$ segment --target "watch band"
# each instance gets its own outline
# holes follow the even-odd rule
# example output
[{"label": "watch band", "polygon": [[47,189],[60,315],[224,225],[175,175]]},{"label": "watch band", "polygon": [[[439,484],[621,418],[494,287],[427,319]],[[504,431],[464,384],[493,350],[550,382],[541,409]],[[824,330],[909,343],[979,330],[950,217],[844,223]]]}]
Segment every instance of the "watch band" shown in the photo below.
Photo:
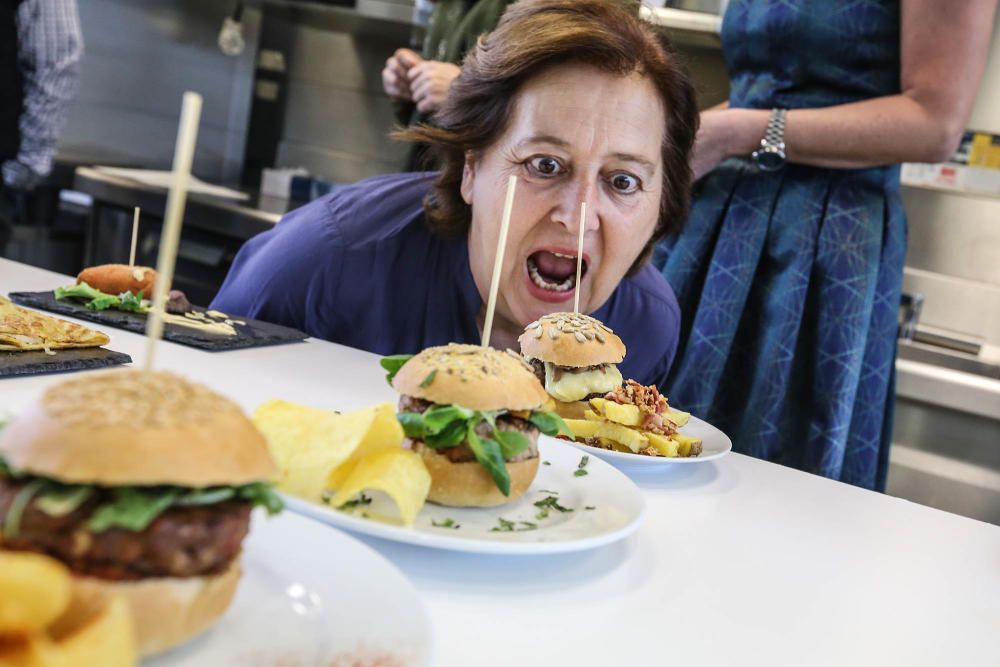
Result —
[{"label": "watch band", "polygon": [[774,108],[771,113],[764,137],[764,143],[776,146],[784,147],[784,137],[786,109]]},{"label": "watch band", "polygon": [[771,112],[764,136],[760,143],[760,148],[752,153],[752,158],[760,169],[764,171],[775,171],[784,166],[786,157],[784,137],[786,110],[781,108],[773,108]]}]

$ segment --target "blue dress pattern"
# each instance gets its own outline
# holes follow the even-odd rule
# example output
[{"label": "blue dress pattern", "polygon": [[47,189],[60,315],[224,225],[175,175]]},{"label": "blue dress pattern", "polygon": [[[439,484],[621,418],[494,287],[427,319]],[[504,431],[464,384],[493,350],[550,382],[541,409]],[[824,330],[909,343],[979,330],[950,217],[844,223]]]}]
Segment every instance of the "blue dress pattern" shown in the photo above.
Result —
[{"label": "blue dress pattern", "polygon": [[[672,403],[714,423],[731,435],[737,451],[867,488],[883,490],[890,442],[898,313],[906,240],[906,222],[899,194],[898,166],[845,171],[790,164],[777,173],[760,172],[746,160],[729,160],[698,182],[688,223],[678,237],[662,243],[653,258],[675,290],[683,313],[678,357],[664,388]],[[899,3],[883,0],[731,0],[723,21],[723,48],[731,80],[730,106],[747,108],[810,108],[831,106],[899,92]]]}]

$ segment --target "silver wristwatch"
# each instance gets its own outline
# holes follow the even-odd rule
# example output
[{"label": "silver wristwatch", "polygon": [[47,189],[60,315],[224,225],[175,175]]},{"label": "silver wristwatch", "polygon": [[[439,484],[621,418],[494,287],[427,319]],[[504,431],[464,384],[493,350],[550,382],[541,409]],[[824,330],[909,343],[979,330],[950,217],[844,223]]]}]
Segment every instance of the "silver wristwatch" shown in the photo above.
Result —
[{"label": "silver wristwatch", "polygon": [[752,153],[752,157],[758,168],[764,171],[775,171],[784,166],[786,159],[784,136],[786,109],[774,108],[771,113],[764,137],[760,143],[760,148]]}]

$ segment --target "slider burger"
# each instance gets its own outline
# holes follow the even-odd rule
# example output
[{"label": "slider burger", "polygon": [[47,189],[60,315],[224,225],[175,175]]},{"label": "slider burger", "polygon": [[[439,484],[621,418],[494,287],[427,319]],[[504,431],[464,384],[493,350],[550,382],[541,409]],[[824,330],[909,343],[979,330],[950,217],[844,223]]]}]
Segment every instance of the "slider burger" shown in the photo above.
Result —
[{"label": "slider burger", "polygon": [[282,505],[268,481],[276,471],[264,439],[236,404],[206,388],[170,373],[115,370],[79,377],[50,388],[0,433],[0,549],[44,553],[65,563],[76,577],[78,586],[98,597],[108,593],[123,592],[134,617],[140,653],[148,655],[170,648],[207,629],[224,612],[233,597],[240,575],[241,544],[248,531],[252,507],[260,505],[275,513]]},{"label": "slider burger", "polygon": [[534,480],[539,464],[537,441],[539,431],[551,435],[571,433],[558,417],[542,409],[549,398],[528,365],[516,354],[478,346],[452,344],[427,349],[412,357],[390,357],[383,360],[393,387],[401,394],[398,418],[408,439],[403,445],[420,454],[432,478],[428,501],[451,506],[494,506],[514,500],[523,494]]},{"label": "slider burger", "polygon": [[150,267],[133,266],[122,264],[108,264],[86,268],[77,275],[77,284],[85,283],[95,289],[110,295],[118,295],[128,291],[137,296],[141,293],[147,299],[151,299],[157,278],[157,272]]},{"label": "slider burger", "polygon": [[522,355],[529,362],[548,393],[556,402],[555,412],[565,419],[581,419],[589,408],[588,399],[602,397],[622,386],[623,378],[616,365],[624,359],[626,348],[621,339],[608,327],[595,318],[578,313],[558,312],[547,315],[528,325],[519,339]]}]

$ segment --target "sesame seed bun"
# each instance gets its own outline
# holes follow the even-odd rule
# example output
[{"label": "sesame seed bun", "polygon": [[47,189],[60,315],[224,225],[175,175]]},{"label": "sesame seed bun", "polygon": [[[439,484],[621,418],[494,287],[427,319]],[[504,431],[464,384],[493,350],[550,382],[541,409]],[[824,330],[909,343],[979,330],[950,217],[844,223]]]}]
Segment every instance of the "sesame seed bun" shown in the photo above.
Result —
[{"label": "sesame seed bun", "polygon": [[135,370],[116,370],[82,375],[49,389],[5,428],[0,439],[0,455],[15,469],[69,483],[109,485],[172,485],[194,487],[244,484],[272,479],[276,470],[265,440],[236,404],[209,389],[168,372],[150,372]]},{"label": "sesame seed bun", "polygon": [[392,384],[395,390],[403,394],[441,404],[453,404],[475,410],[531,410],[540,408],[549,397],[529,366],[515,354],[472,345],[451,344],[446,346],[427,348],[405,363],[396,374]]},{"label": "sesame seed bun", "polygon": [[123,595],[131,613],[140,656],[146,657],[159,653],[185,642],[208,629],[226,610],[234,597],[242,572],[240,560],[236,559],[224,572],[216,575],[184,578],[151,578],[135,581],[109,581],[86,577],[75,577],[74,582],[75,593],[93,601],[110,598],[116,595]]},{"label": "sesame seed bun", "polygon": [[573,368],[619,363],[624,359],[626,348],[621,339],[608,327],[596,319],[579,313],[559,312],[549,314],[530,324],[518,339],[524,356],[552,363],[558,366]]}]

